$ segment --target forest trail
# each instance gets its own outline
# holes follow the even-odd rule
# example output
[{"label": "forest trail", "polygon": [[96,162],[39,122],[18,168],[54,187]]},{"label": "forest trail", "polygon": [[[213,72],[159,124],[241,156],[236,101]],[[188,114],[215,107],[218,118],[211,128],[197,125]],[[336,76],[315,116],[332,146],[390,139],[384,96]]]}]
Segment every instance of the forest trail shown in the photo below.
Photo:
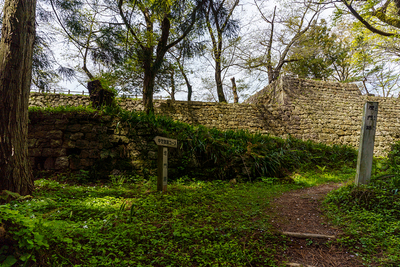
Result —
[{"label": "forest trail", "polygon": [[[305,234],[316,234],[328,236],[339,236],[343,233],[338,228],[330,224],[321,211],[321,203],[326,194],[335,189],[340,187],[341,184],[331,184],[295,190],[284,193],[279,197],[275,198],[271,204],[273,211],[272,223],[276,230],[280,232],[287,232]],[[355,255],[350,252],[348,248],[341,247],[333,242],[329,244],[326,243],[335,238],[296,237],[286,234],[291,241],[287,244],[287,249],[282,257],[281,261],[287,262],[287,266],[326,267],[352,267],[363,266],[361,260]]]}]

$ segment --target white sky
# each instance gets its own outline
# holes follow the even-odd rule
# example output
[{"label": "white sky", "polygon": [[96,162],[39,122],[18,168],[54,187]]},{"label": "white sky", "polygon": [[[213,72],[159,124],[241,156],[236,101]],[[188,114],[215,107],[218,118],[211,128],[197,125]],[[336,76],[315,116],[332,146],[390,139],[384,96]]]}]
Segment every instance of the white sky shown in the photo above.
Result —
[{"label": "white sky", "polygon": [[[189,67],[193,72],[193,74],[189,74],[189,78],[193,88],[193,95],[194,99],[201,99],[203,89],[203,85],[200,79],[206,77],[214,81],[214,70],[212,65],[204,57],[193,60]],[[244,32],[248,30],[248,25],[256,25],[256,21],[258,13],[254,6],[253,0],[243,0],[235,10],[234,18],[242,20],[241,22],[245,21],[242,26]],[[69,51],[75,51],[74,47],[65,43],[65,40],[60,37],[58,37],[56,42],[52,43],[52,48],[56,59],[60,64],[72,67],[82,65],[81,60],[66,58]],[[84,90],[86,94],[88,93],[86,89],[81,83],[75,79],[72,81],[61,80],[58,84],[59,89],[55,91],[67,93],[69,89],[72,92],[80,93]],[[225,85],[230,85],[230,78],[235,76],[236,80],[241,79],[246,79],[247,77],[242,73],[234,70],[231,75],[227,75],[224,82]],[[187,100],[187,92],[179,92],[175,94],[177,100]],[[57,34],[54,29],[51,29],[51,26],[41,23],[41,27],[47,30],[52,31],[55,36]],[[256,88],[251,88],[252,93],[258,89],[262,89],[266,84],[262,85],[254,81]],[[167,92],[161,92],[157,95],[168,96]],[[186,85],[183,85],[182,89],[186,90]],[[85,80],[82,76],[80,80]]]}]

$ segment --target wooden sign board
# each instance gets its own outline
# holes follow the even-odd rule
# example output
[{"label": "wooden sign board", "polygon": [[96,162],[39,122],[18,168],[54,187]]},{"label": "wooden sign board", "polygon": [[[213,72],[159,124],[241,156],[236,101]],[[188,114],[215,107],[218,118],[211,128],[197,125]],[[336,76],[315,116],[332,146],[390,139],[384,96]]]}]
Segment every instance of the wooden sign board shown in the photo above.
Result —
[{"label": "wooden sign board", "polygon": [[157,135],[154,139],[155,142],[158,146],[169,147],[177,148],[177,141],[176,139],[172,139],[158,136]]},{"label": "wooden sign board", "polygon": [[158,167],[157,174],[157,190],[160,191],[166,192],[167,190],[168,174],[168,147],[177,148],[177,140],[175,139],[171,139],[158,136],[157,135],[154,139],[155,142],[158,146],[158,159],[157,163]]},{"label": "wooden sign board", "polygon": [[368,184],[370,180],[371,175],[373,155],[375,135],[376,131],[376,127],[378,111],[378,102],[367,102],[364,107],[363,114],[361,132],[357,164],[357,170],[355,180],[356,185],[363,184]]}]

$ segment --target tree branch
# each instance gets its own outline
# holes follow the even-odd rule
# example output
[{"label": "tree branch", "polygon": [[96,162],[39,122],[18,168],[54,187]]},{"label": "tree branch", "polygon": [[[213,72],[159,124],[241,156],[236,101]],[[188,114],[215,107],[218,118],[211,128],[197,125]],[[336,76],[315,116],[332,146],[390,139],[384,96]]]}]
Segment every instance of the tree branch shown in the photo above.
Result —
[{"label": "tree branch", "polygon": [[348,3],[347,0],[342,0],[342,1],[344,4],[349,10],[353,15],[355,17],[368,29],[372,32],[383,36],[394,36],[397,34],[385,32],[378,29],[373,26],[364,19],[351,5],[351,3]]},{"label": "tree branch", "polygon": [[[141,48],[144,49],[144,47],[140,41],[140,40],[131,26],[124,13],[122,9],[123,0],[119,0],[118,5],[118,7],[120,15],[123,20],[125,25],[128,29],[128,30],[132,35],[134,38],[138,43]],[[135,4],[136,6],[136,2],[135,0]]]},{"label": "tree branch", "polygon": [[206,0],[202,0],[201,4],[198,5],[193,11],[191,15],[191,20],[192,20],[190,24],[181,36],[173,42],[166,46],[167,51],[168,50],[172,47],[173,47],[185,38],[189,33],[192,29],[194,25],[196,20],[196,16],[198,11],[204,4]]}]

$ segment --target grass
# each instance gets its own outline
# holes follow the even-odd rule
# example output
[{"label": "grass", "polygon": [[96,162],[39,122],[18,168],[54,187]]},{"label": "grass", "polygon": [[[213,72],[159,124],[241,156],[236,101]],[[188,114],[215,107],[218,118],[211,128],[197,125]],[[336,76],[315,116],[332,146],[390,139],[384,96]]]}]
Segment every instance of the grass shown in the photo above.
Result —
[{"label": "grass", "polygon": [[[208,182],[184,181],[180,180],[169,186],[167,195],[156,192],[156,184],[154,180],[120,184],[77,185],[48,180],[37,180],[35,194],[31,200],[15,201],[1,208],[2,215],[15,211],[34,222],[34,228],[42,237],[44,244],[41,249],[32,248],[27,252],[32,254],[39,266],[226,266],[245,266],[251,264],[261,266],[276,266],[275,255],[283,246],[280,236],[273,232],[268,221],[268,203],[273,196],[290,188],[283,185],[275,186],[265,182],[236,184],[219,181]],[[17,235],[21,226],[14,228],[10,226],[7,230]],[[27,247],[23,247],[21,251],[13,255],[26,253]],[[19,242],[28,237],[19,235]],[[9,220],[14,220],[10,215]]]},{"label": "grass", "polygon": [[[104,109],[101,114],[118,116],[122,122],[128,123],[132,129],[149,129],[149,136],[163,135],[180,140],[180,153],[176,155],[182,168],[174,177],[182,177],[169,184],[167,195],[157,192],[155,178],[112,176],[109,180],[88,184],[88,175],[83,171],[72,179],[60,176],[35,181],[36,190],[32,198],[19,198],[0,206],[0,240],[5,244],[0,249],[0,266],[24,265],[29,266],[264,266],[278,266],[277,258],[285,249],[285,239],[271,229],[269,203],[277,195],[288,190],[331,182],[348,182],[354,178],[356,153],[354,149],[342,146],[331,146],[298,140],[290,137],[286,140],[242,131],[222,131],[175,122],[167,118],[123,111]],[[389,158],[377,160],[374,166],[372,183],[367,186],[355,187],[352,182],[329,195],[325,203],[327,213],[334,222],[344,228],[347,234],[338,241],[362,254],[366,265],[376,263],[381,266],[400,266],[400,191],[400,167],[396,163],[400,158],[400,144],[396,144]],[[90,109],[80,107],[76,109],[46,109],[45,112],[95,112]],[[236,176],[238,183],[227,182]],[[189,172],[195,169],[203,173]],[[30,112],[43,112],[34,109]]]},{"label": "grass", "polygon": [[364,261],[367,265],[380,266],[400,266],[400,177],[399,166],[395,162],[391,162],[386,159],[380,159],[375,162],[371,182],[367,185],[355,186],[353,182],[329,194],[325,201],[325,205],[327,213],[334,223],[342,227],[347,234],[341,238],[339,242],[349,247],[354,249],[354,252],[360,253]]},{"label": "grass", "polygon": [[319,168],[316,170],[308,169],[310,170],[300,170],[291,175],[291,177],[296,184],[301,185],[308,187],[320,185],[326,183],[345,183],[350,181],[354,179],[355,173],[355,169],[352,167],[344,165],[339,169],[331,169],[327,170],[326,168]]},{"label": "grass", "polygon": [[276,178],[261,177],[258,182],[237,183],[222,181],[198,181],[184,177],[170,184],[166,194],[157,192],[155,177],[146,181],[140,177],[114,177],[107,183],[79,184],[75,178],[57,177],[35,180],[35,192],[32,198],[17,199],[0,207],[1,222],[13,239],[0,252],[0,262],[5,261],[33,266],[279,266],[276,257],[284,252],[286,239],[272,229],[269,220],[270,213],[269,206],[270,201],[279,194],[285,191],[332,181],[344,181],[348,177],[338,172],[330,174],[315,171],[309,172],[303,171],[294,175],[294,183],[281,184]]}]

